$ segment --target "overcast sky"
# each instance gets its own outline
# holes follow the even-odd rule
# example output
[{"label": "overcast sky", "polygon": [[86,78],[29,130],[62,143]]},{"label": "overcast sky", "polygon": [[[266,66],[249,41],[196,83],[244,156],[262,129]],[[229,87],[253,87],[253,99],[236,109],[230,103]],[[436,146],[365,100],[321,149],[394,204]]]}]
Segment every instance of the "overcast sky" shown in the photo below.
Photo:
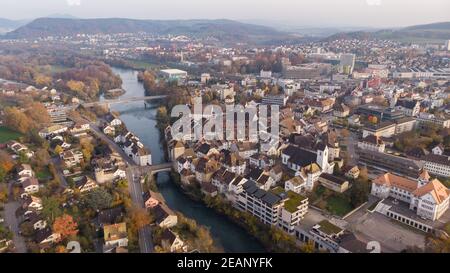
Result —
[{"label": "overcast sky", "polygon": [[56,14],[68,14],[82,18],[116,17],[146,19],[214,19],[223,18],[250,21],[272,21],[288,23],[292,25],[303,26],[360,26],[383,27],[394,27],[436,22],[450,21],[450,0],[0,0],[0,17],[12,19],[31,19]]}]

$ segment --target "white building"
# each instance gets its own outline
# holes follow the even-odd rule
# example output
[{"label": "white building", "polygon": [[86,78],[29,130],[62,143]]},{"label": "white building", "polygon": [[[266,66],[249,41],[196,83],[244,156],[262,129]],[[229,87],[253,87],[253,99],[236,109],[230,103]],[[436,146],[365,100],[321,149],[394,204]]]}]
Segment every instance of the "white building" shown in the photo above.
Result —
[{"label": "white building", "polygon": [[384,153],[385,149],[385,145],[383,141],[377,136],[373,135],[368,135],[368,136],[364,138],[360,141],[358,141],[358,148],[364,150],[374,151],[382,153]]},{"label": "white building", "polygon": [[427,171],[423,171],[417,181],[387,173],[373,180],[371,194],[381,198],[386,198],[391,197],[395,199],[409,204],[409,209],[416,212],[416,214],[422,218],[434,221],[440,218],[449,207],[450,194],[450,190],[442,184],[439,180],[435,179],[431,181]]}]

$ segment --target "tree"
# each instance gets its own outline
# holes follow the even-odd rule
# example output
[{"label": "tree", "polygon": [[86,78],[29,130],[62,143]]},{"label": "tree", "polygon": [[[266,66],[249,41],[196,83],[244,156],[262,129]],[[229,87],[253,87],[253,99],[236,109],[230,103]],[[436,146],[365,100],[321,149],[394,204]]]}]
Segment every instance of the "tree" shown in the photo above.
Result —
[{"label": "tree", "polygon": [[72,91],[79,93],[83,93],[85,89],[85,85],[84,83],[80,81],[71,80],[67,82],[67,87]]},{"label": "tree", "polygon": [[315,248],[314,243],[312,240],[309,240],[309,241],[305,243],[300,247],[300,251],[303,253],[313,253],[315,252]]},{"label": "tree", "polygon": [[53,224],[53,231],[56,233],[60,234],[62,240],[63,239],[73,236],[76,236],[78,232],[78,224],[74,221],[73,217],[67,214],[63,214],[62,216],[56,218]]},{"label": "tree", "polygon": [[0,167],[5,171],[5,175],[9,172],[14,168],[14,163],[13,159],[6,151],[2,150],[0,150]]},{"label": "tree", "polygon": [[54,150],[55,153],[59,155],[60,154],[64,152],[64,149],[59,145],[57,145]]},{"label": "tree", "polygon": [[48,76],[41,74],[37,74],[34,78],[36,85],[41,86],[49,86],[52,82],[52,78],[49,76]]},{"label": "tree", "polygon": [[350,135],[350,134],[349,130],[345,129],[343,129],[341,130],[341,134],[344,138],[348,138]]},{"label": "tree", "polygon": [[47,219],[52,223],[58,217],[62,215],[62,211],[60,207],[60,203],[59,200],[54,197],[44,197],[42,201],[43,202],[43,206],[42,213],[46,219]]},{"label": "tree", "polygon": [[369,192],[370,194],[369,188],[369,184],[366,180],[358,179],[353,184],[350,191],[350,201],[353,207],[357,207],[368,200]]},{"label": "tree", "polygon": [[90,139],[89,139],[86,138],[81,140],[80,144],[82,148],[82,152],[85,160],[85,162],[90,162],[90,160],[92,156],[92,152],[94,151],[94,147]]},{"label": "tree", "polygon": [[359,179],[364,181],[368,181],[369,179],[368,175],[368,171],[367,167],[362,167],[360,170]]},{"label": "tree", "polygon": [[51,119],[49,115],[47,110],[43,104],[38,102],[34,102],[27,108],[26,113],[29,118],[36,124],[38,125],[47,124],[51,122]]},{"label": "tree", "polygon": [[131,225],[137,230],[138,230],[150,224],[151,220],[150,216],[146,210],[142,208],[137,207],[133,206],[135,207],[130,208],[129,212],[130,220]]},{"label": "tree", "polygon": [[45,149],[40,148],[39,150],[38,148],[35,154],[34,160],[39,167],[43,167],[49,165],[51,159],[49,154],[47,150]]},{"label": "tree", "polygon": [[109,208],[111,207],[113,202],[113,198],[111,194],[109,192],[102,188],[98,188],[89,192],[85,195],[84,200],[85,201],[87,206],[97,211],[98,210]]},{"label": "tree", "polygon": [[3,183],[5,179],[6,175],[7,174],[5,168],[4,170],[3,166],[0,166],[0,183]]},{"label": "tree", "polygon": [[4,118],[6,126],[12,129],[21,133],[25,133],[32,128],[34,128],[33,124],[26,114],[19,110],[18,108],[14,107],[6,107],[4,113],[5,111],[5,118]]}]

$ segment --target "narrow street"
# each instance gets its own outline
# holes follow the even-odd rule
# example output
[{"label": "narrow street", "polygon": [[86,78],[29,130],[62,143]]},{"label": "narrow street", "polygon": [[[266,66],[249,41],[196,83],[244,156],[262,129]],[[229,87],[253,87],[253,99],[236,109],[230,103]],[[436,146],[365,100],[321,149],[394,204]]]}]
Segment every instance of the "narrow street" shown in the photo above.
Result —
[{"label": "narrow street", "polygon": [[9,190],[10,194],[8,203],[5,204],[4,209],[4,215],[5,221],[7,225],[13,233],[13,240],[15,248],[15,253],[26,253],[27,251],[26,245],[23,237],[19,233],[19,225],[18,220],[15,213],[20,206],[19,202],[14,200],[11,193],[12,187],[13,182],[9,182]]},{"label": "narrow street", "polygon": [[[127,177],[129,190],[132,201],[138,208],[143,208],[144,204],[142,193],[142,186],[140,183],[140,173],[138,168],[131,167],[136,165],[131,158],[127,156],[123,150],[113,141],[109,138],[98,128],[96,124],[90,122],[91,131],[98,137],[102,140],[106,142],[114,151],[121,155],[123,159],[127,162],[128,166],[126,173],[127,173]],[[147,226],[140,230],[139,231],[139,242],[141,253],[152,253],[154,248],[151,236],[151,230],[150,226]]]}]

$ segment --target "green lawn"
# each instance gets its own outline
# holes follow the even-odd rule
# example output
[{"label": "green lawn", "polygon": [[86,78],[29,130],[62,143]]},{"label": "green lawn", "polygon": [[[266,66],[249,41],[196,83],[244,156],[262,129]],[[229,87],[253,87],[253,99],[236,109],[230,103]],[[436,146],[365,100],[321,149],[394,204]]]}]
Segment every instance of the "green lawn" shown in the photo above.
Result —
[{"label": "green lawn", "polygon": [[23,135],[19,133],[9,129],[3,126],[0,126],[0,143],[5,143],[11,140],[16,140],[22,136]]},{"label": "green lawn", "polygon": [[326,209],[333,214],[340,216],[343,216],[350,212],[353,209],[350,203],[343,197],[336,195],[332,195],[327,200],[326,199],[327,203]]},{"label": "green lawn", "polygon": [[36,176],[38,180],[45,180],[50,179],[52,178],[52,174],[50,172],[48,168],[44,168],[36,172]]}]

